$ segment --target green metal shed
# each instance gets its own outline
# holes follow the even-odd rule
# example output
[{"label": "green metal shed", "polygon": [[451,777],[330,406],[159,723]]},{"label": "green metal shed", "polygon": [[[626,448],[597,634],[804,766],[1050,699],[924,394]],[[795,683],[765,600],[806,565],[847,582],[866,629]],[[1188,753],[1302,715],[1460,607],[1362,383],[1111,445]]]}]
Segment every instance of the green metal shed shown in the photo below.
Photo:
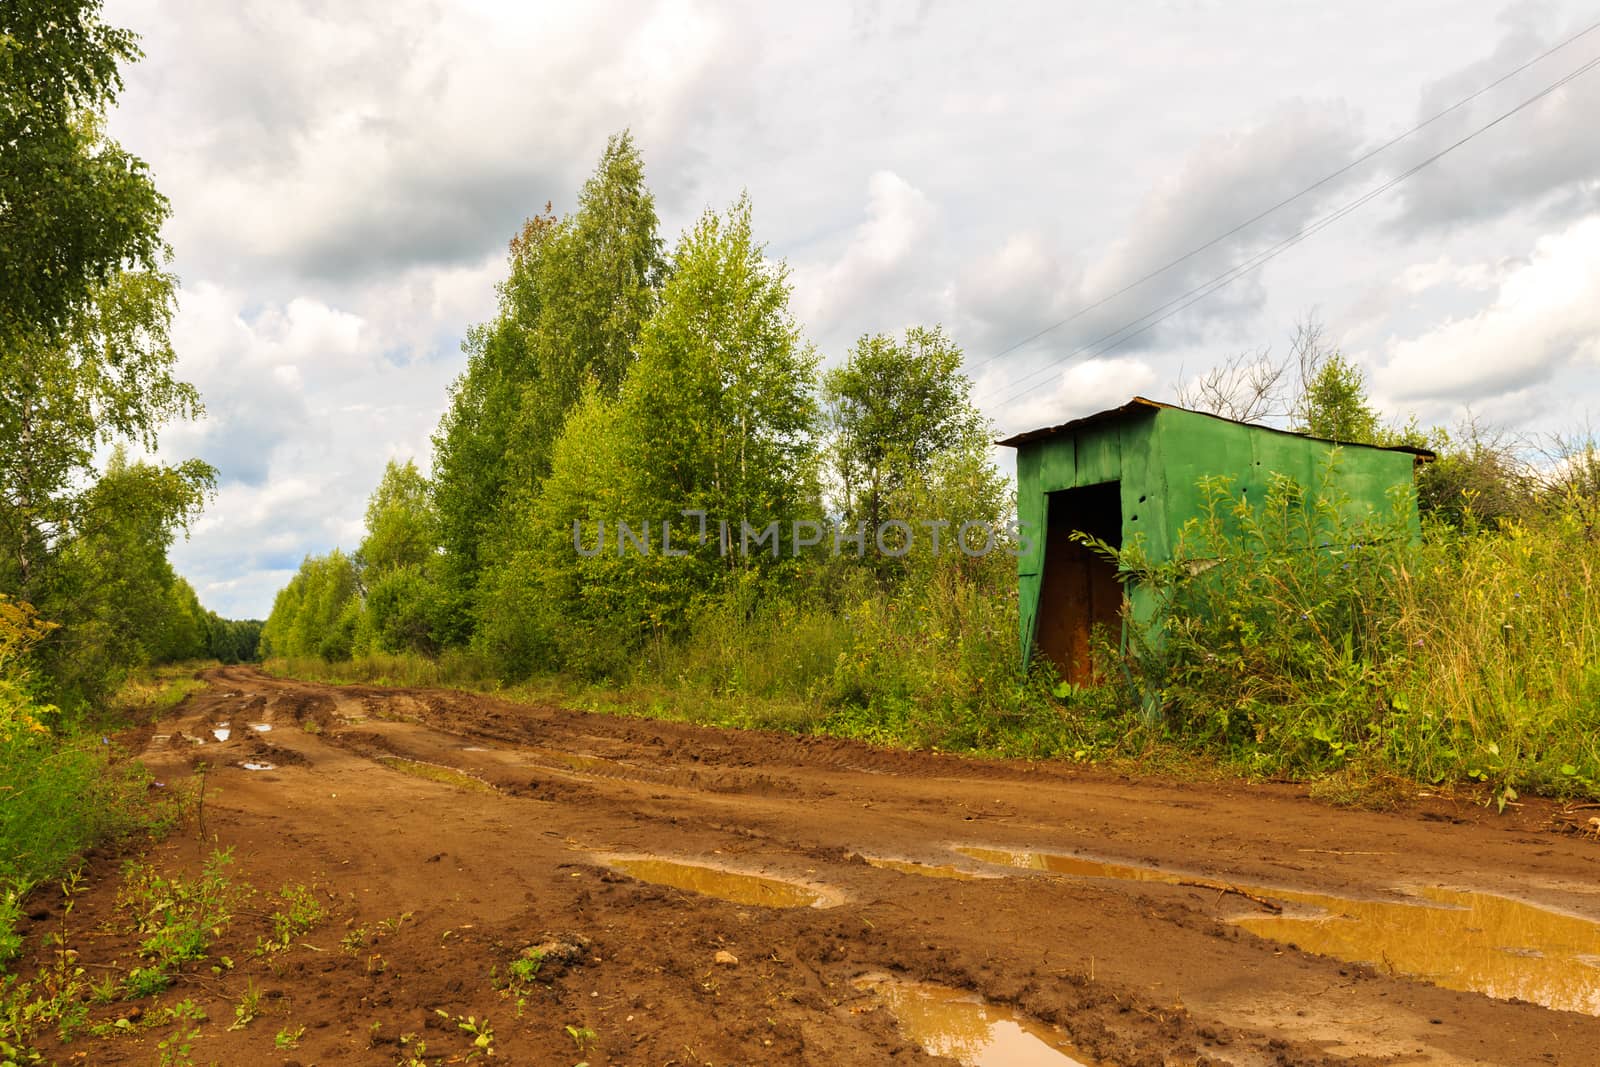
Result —
[{"label": "green metal shed", "polygon": [[[1184,523],[1199,513],[1202,497],[1197,484],[1205,476],[1231,477],[1235,493],[1264,493],[1272,472],[1288,475],[1311,491],[1321,483],[1333,449],[1341,449],[1334,485],[1355,510],[1387,509],[1392,487],[1411,483],[1416,463],[1434,457],[1423,449],[1344,444],[1134,397],[1125,405],[1058,425],[1021,433],[997,443],[1017,449],[1018,518],[1027,537],[1019,563],[1021,641],[1025,661],[1035,648],[1055,662],[1064,679],[1081,684],[1090,680],[1090,632],[1095,624],[1119,625],[1124,592],[1111,562],[1070,538],[1078,530],[1118,547],[1140,534],[1152,563],[1168,561]],[[1153,606],[1136,586],[1128,589],[1134,620],[1147,622]]]}]

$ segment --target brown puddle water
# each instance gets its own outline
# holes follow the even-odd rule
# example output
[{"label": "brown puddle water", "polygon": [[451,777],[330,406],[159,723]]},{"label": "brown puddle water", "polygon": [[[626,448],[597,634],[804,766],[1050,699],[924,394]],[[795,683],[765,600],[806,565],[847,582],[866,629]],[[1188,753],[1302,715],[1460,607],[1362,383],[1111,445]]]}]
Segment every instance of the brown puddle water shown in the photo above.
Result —
[{"label": "brown puddle water", "polygon": [[984,876],[949,865],[934,865],[908,860],[881,857],[863,856],[867,863],[873,867],[922,876],[960,880],[978,880]]},{"label": "brown puddle water", "polygon": [[494,787],[485,781],[447,766],[390,755],[381,755],[374,758],[379,764],[413,777],[471,791],[484,792],[495,792]]},{"label": "brown puddle water", "polygon": [[598,774],[609,772],[615,774],[625,770],[624,765],[614,760],[532,745],[518,746],[518,751],[530,754],[540,759],[559,764],[570,770],[581,773]]},{"label": "brown puddle water", "polygon": [[714,897],[739,904],[772,907],[829,907],[839,902],[834,895],[824,890],[774,878],[731,871],[713,867],[653,858],[611,858],[603,859],[608,866],[640,880]]},{"label": "brown puddle water", "polygon": [[856,988],[874,993],[886,1003],[907,1038],[920,1044],[930,1055],[950,1057],[966,1067],[1087,1067],[1087,1061],[1076,1058],[1064,1036],[1053,1028],[1005,1008],[990,1004],[975,994],[935,984],[895,980],[882,976],[867,976],[855,981]]},{"label": "brown puddle water", "polygon": [[[1233,921],[1257,935],[1343,961],[1369,964],[1387,973],[1417,978],[1445,988],[1481,993],[1500,999],[1518,998],[1550,1008],[1600,1015],[1600,924],[1497,895],[1433,887],[1403,890],[1408,900],[1358,900],[1296,890],[1239,885],[1253,894],[1305,907],[1280,915],[1246,915]],[[1101,877],[1174,884],[1191,881],[1223,888],[1223,882],[1154,869],[1057,854],[961,847],[954,851],[989,863],[1084,877]]]}]

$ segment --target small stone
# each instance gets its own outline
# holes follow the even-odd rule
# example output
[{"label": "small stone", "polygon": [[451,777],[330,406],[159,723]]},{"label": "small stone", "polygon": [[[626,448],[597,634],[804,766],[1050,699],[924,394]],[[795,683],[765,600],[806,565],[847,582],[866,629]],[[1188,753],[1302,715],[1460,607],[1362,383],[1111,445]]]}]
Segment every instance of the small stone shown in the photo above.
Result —
[{"label": "small stone", "polygon": [[714,963],[718,965],[731,966],[736,966],[739,962],[737,957],[732,953],[725,950],[719,950],[714,957]]}]

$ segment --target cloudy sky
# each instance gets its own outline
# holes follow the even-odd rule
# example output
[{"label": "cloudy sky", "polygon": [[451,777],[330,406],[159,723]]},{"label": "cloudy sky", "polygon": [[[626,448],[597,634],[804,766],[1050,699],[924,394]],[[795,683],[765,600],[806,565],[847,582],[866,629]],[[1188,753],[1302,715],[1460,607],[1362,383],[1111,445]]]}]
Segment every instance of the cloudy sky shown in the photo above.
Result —
[{"label": "cloudy sky", "polygon": [[214,610],[259,618],[305,554],[359,541],[363,501],[390,457],[429,459],[429,436],[464,360],[459,345],[467,325],[489,317],[509,235],[548,200],[564,211],[612,132],[631,127],[643,152],[669,243],[696,214],[750,191],[769,254],[793,268],[795,313],[830,362],[860,333],[942,322],[965,349],[980,404],[1005,433],[1088,413],[1138,393],[1171,399],[1178,383],[1237,352],[1285,348],[1296,321],[1314,310],[1332,340],[1364,367],[1382,410],[1447,425],[1467,415],[1526,434],[1570,430],[1600,413],[1600,69],[1581,76],[1223,289],[1108,351],[1085,347],[1324,219],[1600,55],[1599,29],[1291,205],[999,359],[995,355],[1217,237],[1600,19],[1592,3],[1411,0],[1333,4],[1278,0],[1081,0],[1009,7],[922,0],[783,6],[667,0],[632,3],[107,0],[107,18],[142,33],[147,59],[132,70],[112,132],[148,161],[175,211],[167,233],[184,287],[175,334],[183,374],[203,390],[208,417],[167,433],[163,453],[202,456],[221,469],[219,497],[173,560]]}]

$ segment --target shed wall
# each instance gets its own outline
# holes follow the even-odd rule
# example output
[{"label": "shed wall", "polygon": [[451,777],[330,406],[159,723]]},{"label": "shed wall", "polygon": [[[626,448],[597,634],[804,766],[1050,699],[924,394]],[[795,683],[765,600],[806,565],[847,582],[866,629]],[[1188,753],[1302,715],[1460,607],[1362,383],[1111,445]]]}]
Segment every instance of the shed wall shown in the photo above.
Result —
[{"label": "shed wall", "polygon": [[[1020,636],[1024,658],[1035,647],[1048,529],[1048,493],[1117,480],[1120,484],[1124,544],[1140,536],[1153,563],[1170,559],[1183,524],[1199,513],[1204,498],[1197,484],[1206,476],[1231,478],[1234,491],[1261,500],[1274,472],[1285,474],[1313,492],[1322,485],[1335,444],[1234,422],[1176,408],[1162,408],[1020,445],[1017,458],[1018,515],[1027,539],[1019,559]],[[1410,454],[1361,446],[1341,447],[1335,478],[1338,491],[1348,498],[1347,509],[1351,520],[1388,510],[1391,488],[1412,483],[1415,458]],[[1135,622],[1152,622],[1154,599],[1135,587],[1128,589]]]}]

